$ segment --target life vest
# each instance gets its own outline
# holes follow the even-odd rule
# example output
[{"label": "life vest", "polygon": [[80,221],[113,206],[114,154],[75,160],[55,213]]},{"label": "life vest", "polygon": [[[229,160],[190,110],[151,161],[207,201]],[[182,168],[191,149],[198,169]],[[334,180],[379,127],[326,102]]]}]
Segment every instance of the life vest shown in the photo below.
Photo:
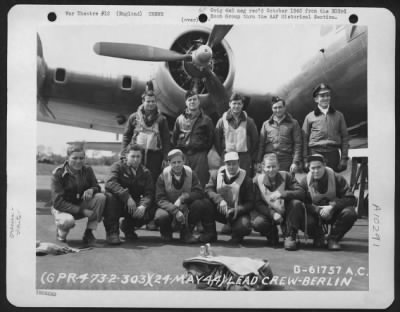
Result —
[{"label": "life vest", "polygon": [[162,115],[159,115],[155,121],[151,126],[147,126],[144,120],[144,117],[141,111],[141,107],[139,107],[136,116],[136,126],[134,130],[136,134],[135,138],[136,142],[139,146],[146,151],[151,150],[156,151],[161,149],[161,141],[159,127],[159,121]]},{"label": "life vest", "polygon": [[225,152],[229,152],[233,151],[238,152],[248,152],[247,141],[247,114],[244,112],[246,119],[243,123],[242,121],[238,127],[239,128],[234,129],[229,123],[227,119],[227,112],[225,112],[222,117],[223,124],[224,128],[225,144]]},{"label": "life vest", "polygon": [[177,122],[179,126],[179,128],[181,132],[179,136],[179,140],[182,145],[189,145],[190,141],[190,138],[194,125],[199,117],[201,116],[201,111],[200,114],[194,119],[190,119],[185,117],[184,114],[179,115],[177,119]]},{"label": "life vest", "polygon": [[171,166],[167,166],[163,171],[163,176],[165,188],[169,202],[175,202],[184,192],[189,193],[191,192],[192,186],[192,169],[184,164],[184,169],[186,174],[185,179],[183,185],[181,189],[177,189],[173,186],[172,179]]},{"label": "life vest", "polygon": [[221,195],[227,203],[230,208],[236,208],[238,204],[240,188],[244,180],[246,175],[246,171],[240,168],[239,171],[239,175],[237,179],[233,183],[229,184],[225,184],[223,172],[226,168],[225,165],[218,170],[217,177],[217,182],[216,189],[217,193]]},{"label": "life vest", "polygon": [[261,194],[264,201],[264,202],[268,204],[268,206],[277,212],[282,215],[284,214],[285,210],[284,200],[280,199],[272,201],[270,198],[271,194],[277,191],[281,192],[285,191],[285,187],[286,181],[284,174],[280,172],[276,174],[280,174],[283,179],[282,183],[279,185],[275,191],[271,191],[265,186],[263,182],[265,177],[265,173],[259,174],[255,177],[256,182]]},{"label": "life vest", "polygon": [[325,166],[326,172],[328,176],[328,186],[327,191],[323,194],[319,193],[314,187],[311,183],[311,178],[312,176],[310,171],[307,175],[307,181],[308,189],[310,193],[313,204],[318,204],[322,199],[326,199],[333,200],[336,198],[336,187],[335,176],[334,171],[330,168]]}]

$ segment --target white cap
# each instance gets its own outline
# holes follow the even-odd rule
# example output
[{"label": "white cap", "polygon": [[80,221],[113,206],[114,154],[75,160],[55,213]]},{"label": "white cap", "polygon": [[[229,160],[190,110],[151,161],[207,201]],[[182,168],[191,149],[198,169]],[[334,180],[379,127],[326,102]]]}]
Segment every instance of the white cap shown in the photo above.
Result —
[{"label": "white cap", "polygon": [[174,149],[170,151],[167,156],[168,160],[170,160],[174,157],[179,155],[180,156],[185,157],[182,155],[184,155],[182,151],[178,149]]},{"label": "white cap", "polygon": [[239,160],[239,156],[237,152],[229,152],[225,154],[224,158],[224,162],[235,160]]}]

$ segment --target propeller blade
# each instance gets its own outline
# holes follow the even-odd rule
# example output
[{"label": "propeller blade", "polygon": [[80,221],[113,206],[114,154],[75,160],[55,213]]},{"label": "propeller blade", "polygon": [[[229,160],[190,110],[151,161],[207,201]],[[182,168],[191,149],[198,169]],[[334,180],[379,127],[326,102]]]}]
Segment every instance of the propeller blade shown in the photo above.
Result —
[{"label": "propeller blade", "polygon": [[205,80],[205,85],[208,91],[210,97],[213,103],[216,107],[218,113],[221,114],[227,109],[227,105],[229,101],[227,92],[219,79],[211,70],[207,69],[206,71]]},{"label": "propeller blade", "polygon": [[212,48],[214,46],[219,44],[227,34],[233,26],[234,25],[215,25],[212,30],[210,35],[208,39],[207,45]]},{"label": "propeller blade", "polygon": [[41,40],[39,35],[37,32],[37,56],[41,57],[42,59],[43,57],[43,49]]},{"label": "propeller blade", "polygon": [[119,43],[107,42],[97,42],[93,48],[96,53],[100,55],[121,58],[144,61],[170,61],[191,60],[191,55],[182,54],[172,51],[165,49],[144,45],[136,44]]}]

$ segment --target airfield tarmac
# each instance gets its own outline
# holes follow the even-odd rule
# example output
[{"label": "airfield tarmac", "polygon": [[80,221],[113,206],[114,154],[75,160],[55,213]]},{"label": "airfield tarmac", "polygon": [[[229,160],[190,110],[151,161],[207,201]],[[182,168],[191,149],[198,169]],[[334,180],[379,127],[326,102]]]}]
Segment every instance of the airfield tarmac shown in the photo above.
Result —
[{"label": "airfield tarmac", "polygon": [[[174,234],[175,241],[166,245],[161,241],[159,232],[145,230],[144,227],[138,230],[139,239],[132,242],[126,242],[118,246],[110,246],[105,243],[105,229],[101,223],[95,234],[101,247],[68,254],[55,256],[51,255],[37,256],[36,288],[41,289],[129,290],[196,290],[195,285],[183,281],[185,270],[182,265],[183,260],[198,255],[200,244],[185,245],[178,241],[179,233]],[[267,247],[265,238],[254,232],[240,245],[232,245],[227,242],[231,236],[219,234],[217,242],[212,244],[213,250],[217,255],[265,259],[269,261],[274,277],[267,289],[272,290],[368,290],[369,285],[368,272],[368,220],[363,218],[358,220],[342,241],[342,251],[332,252],[325,249],[313,250],[311,238],[307,242],[300,232],[300,249],[296,251],[285,251],[282,246],[275,248]],[[57,242],[55,235],[56,228],[47,202],[49,193],[47,189],[40,189],[41,186],[49,185],[49,176],[38,176],[37,182],[38,190],[36,239],[45,242],[51,242],[76,248],[83,247],[81,239],[85,228],[86,220],[78,220],[75,227],[69,234],[67,244]],[[223,226],[217,222],[217,231]]]}]

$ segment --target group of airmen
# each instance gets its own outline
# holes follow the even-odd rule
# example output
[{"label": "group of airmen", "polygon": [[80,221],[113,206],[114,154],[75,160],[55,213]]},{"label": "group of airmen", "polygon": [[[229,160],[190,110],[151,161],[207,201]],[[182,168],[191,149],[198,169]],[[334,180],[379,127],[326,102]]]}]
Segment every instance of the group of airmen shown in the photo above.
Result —
[{"label": "group of airmen", "polygon": [[[52,213],[55,219],[58,240],[65,242],[68,234],[75,224],[75,220],[86,217],[88,221],[83,237],[84,243],[90,246],[98,246],[93,232],[103,219],[107,244],[116,245],[121,244],[120,229],[124,234],[125,241],[138,239],[135,229],[152,222],[159,229],[162,241],[166,243],[173,241],[173,232],[179,232],[181,241],[188,244],[213,242],[217,240],[216,222],[226,224],[225,231],[230,231],[232,244],[240,244],[253,230],[266,237],[268,246],[279,247],[279,225],[286,250],[295,250],[299,248],[297,239],[299,231],[312,238],[314,247],[341,250],[340,239],[350,230],[357,218],[355,210],[356,199],[345,179],[338,173],[346,169],[348,158],[348,132],[343,114],[330,106],[331,88],[326,84],[321,83],[311,92],[317,107],[305,117],[302,129],[297,121],[287,112],[284,99],[272,97],[272,116],[264,122],[259,133],[254,121],[244,110],[244,98],[235,92],[230,98],[228,111],[224,113],[215,126],[210,118],[200,108],[199,95],[192,91],[185,93],[186,110],[177,118],[171,135],[165,116],[158,111],[155,93],[148,90],[142,95],[142,104],[128,119],[122,142],[121,159],[111,166],[109,176],[105,182],[105,192],[101,191],[92,168],[85,164],[85,152],[82,145],[68,146],[66,162],[53,171],[52,182]],[[223,165],[218,169],[209,171],[208,153],[214,145]],[[308,172],[301,181],[297,181],[294,173],[303,171]],[[194,228],[200,228],[199,235],[195,235]]]}]

